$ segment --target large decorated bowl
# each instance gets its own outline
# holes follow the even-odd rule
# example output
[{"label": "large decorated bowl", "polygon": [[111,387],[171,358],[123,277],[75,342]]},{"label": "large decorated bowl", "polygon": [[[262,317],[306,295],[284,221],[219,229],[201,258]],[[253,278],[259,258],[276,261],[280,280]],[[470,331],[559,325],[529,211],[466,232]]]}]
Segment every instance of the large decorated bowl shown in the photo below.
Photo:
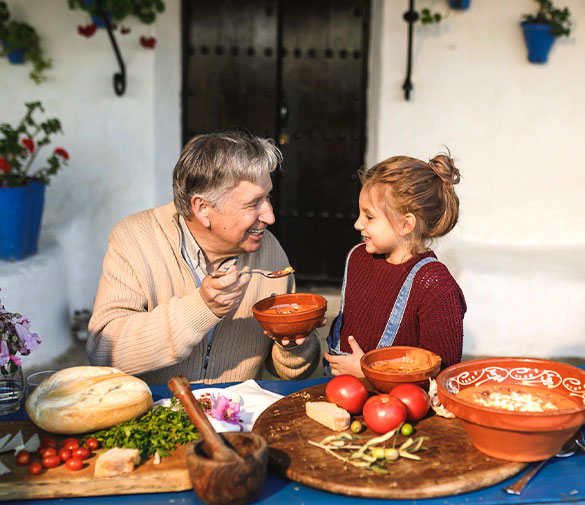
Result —
[{"label": "large decorated bowl", "polygon": [[548,360],[525,358],[491,358],[464,362],[450,367],[442,371],[437,378],[437,392],[442,405],[453,413],[462,424],[477,449],[490,456],[504,460],[526,462],[542,460],[555,455],[585,422],[585,371],[570,365]]}]

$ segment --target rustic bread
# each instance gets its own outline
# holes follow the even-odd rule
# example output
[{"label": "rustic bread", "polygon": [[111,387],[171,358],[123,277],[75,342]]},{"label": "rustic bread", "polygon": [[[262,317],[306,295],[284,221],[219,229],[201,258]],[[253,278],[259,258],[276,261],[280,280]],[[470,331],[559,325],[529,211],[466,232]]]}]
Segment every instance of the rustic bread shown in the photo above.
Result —
[{"label": "rustic bread", "polygon": [[140,461],[139,449],[121,448],[115,447],[99,455],[95,463],[94,474],[95,477],[110,477],[133,471],[135,467]]},{"label": "rustic bread", "polygon": [[26,410],[30,418],[37,426],[52,433],[71,434],[84,433],[113,426],[119,423],[139,416],[152,408],[153,402],[149,387],[145,382],[131,375],[126,374],[115,368],[107,367],[80,366],[64,369],[57,372],[41,383],[28,398],[26,402]]},{"label": "rustic bread", "polygon": [[345,409],[341,408],[334,404],[329,402],[320,401],[318,402],[309,402],[305,403],[307,416],[314,420],[335,431],[341,431],[350,427],[350,414]]}]

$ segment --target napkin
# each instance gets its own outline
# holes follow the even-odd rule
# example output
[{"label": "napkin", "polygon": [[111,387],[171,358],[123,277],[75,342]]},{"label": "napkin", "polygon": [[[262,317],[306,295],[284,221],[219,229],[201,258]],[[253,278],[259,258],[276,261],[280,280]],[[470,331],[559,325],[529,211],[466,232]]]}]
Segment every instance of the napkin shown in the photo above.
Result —
[{"label": "napkin", "polygon": [[243,431],[247,432],[251,431],[255,421],[265,409],[283,397],[282,395],[261,388],[255,380],[248,380],[242,383],[225,388],[236,393],[241,397],[240,410],[240,418]]}]

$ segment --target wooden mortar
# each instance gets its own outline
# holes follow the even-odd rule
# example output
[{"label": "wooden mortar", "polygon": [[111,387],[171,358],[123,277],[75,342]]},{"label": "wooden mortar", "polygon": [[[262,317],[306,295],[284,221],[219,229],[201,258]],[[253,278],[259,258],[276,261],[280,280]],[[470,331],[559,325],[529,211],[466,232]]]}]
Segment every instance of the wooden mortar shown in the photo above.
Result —
[{"label": "wooden mortar", "polygon": [[221,436],[216,432],[199,403],[192,394],[189,382],[184,376],[177,376],[170,379],[168,386],[171,392],[179,399],[193,423],[203,437],[187,445],[186,464],[194,490],[199,498],[208,505],[242,505],[249,502],[258,495],[265,481],[268,457],[268,447],[264,438],[253,433],[230,432]]}]

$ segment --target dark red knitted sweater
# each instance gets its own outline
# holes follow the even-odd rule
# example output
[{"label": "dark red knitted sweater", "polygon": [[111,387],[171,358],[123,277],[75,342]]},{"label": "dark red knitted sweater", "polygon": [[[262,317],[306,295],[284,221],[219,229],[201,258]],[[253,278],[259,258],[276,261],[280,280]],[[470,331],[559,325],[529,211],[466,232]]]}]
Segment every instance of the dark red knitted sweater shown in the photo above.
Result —
[{"label": "dark red knitted sweater", "polygon": [[[444,264],[434,261],[423,266],[416,274],[402,321],[393,345],[398,346],[413,346],[428,349],[442,357],[444,367],[461,362],[463,337],[463,321],[466,305],[462,291]],[[356,248],[350,259],[347,277],[340,347],[343,352],[352,352],[346,337],[353,335],[365,353],[375,348],[381,338],[399,291],[412,267],[422,258],[436,255],[430,251],[416,256],[401,265],[388,264],[383,255],[372,255],[366,252],[365,245]],[[335,321],[330,328],[333,332]]]}]

